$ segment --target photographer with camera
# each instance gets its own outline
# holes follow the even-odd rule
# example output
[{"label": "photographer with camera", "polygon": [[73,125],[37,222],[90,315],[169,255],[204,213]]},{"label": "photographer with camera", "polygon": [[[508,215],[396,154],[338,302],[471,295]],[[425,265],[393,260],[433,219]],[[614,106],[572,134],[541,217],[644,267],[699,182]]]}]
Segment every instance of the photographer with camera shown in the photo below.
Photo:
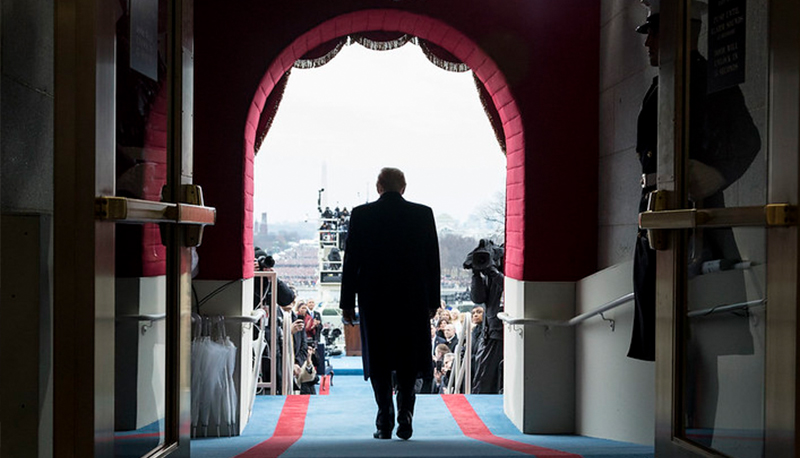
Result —
[{"label": "photographer with camera", "polygon": [[473,272],[470,292],[472,301],[476,304],[484,304],[484,310],[482,343],[479,347],[475,360],[477,364],[472,383],[472,392],[476,394],[496,394],[500,392],[501,386],[501,375],[500,368],[503,356],[503,323],[496,315],[502,311],[502,298],[504,286],[503,263],[504,247],[495,245],[490,239],[481,239],[478,246],[467,255],[463,267]]},{"label": "photographer with camera", "polygon": [[[257,276],[254,281],[254,305],[256,308],[262,305],[267,306],[271,303],[272,291],[271,283],[264,283],[264,278]],[[263,249],[256,247],[255,252],[254,269],[257,271],[274,271],[275,259],[266,253]],[[295,298],[295,294],[291,287],[284,282],[279,278],[277,278],[277,303],[280,307],[291,305]]]}]

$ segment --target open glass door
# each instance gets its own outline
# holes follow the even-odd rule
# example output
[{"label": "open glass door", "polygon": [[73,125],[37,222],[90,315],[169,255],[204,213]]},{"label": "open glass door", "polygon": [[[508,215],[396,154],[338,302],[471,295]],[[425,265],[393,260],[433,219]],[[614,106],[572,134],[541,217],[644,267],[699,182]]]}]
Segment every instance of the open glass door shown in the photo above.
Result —
[{"label": "open glass door", "polygon": [[203,206],[201,189],[192,184],[192,20],[191,0],[132,0],[122,3],[116,20],[115,99],[116,124],[115,167],[115,192],[113,196],[98,196],[96,200],[97,218],[102,221],[115,222],[114,310],[115,316],[114,356],[114,455],[127,457],[180,455],[188,456],[188,423],[190,415],[190,390],[189,349],[191,312],[190,299],[193,248],[200,244],[203,225],[214,224],[215,210]]},{"label": "open glass door", "polygon": [[193,17],[192,0],[134,0],[120,1],[70,0],[57,3],[56,98],[56,136],[55,269],[55,357],[54,456],[119,457],[189,456],[192,248],[201,242],[203,226],[215,224],[215,209],[203,206],[202,191],[192,183]]},{"label": "open glass door", "polygon": [[797,62],[800,43],[788,24],[797,20],[797,6],[782,0],[685,0],[660,4],[660,65],[657,190],[650,197],[650,210],[640,215],[640,227],[647,229],[651,245],[657,250],[656,286],[657,456],[728,456],[738,458],[795,456],[795,415],[794,382],[796,361],[797,219]]}]

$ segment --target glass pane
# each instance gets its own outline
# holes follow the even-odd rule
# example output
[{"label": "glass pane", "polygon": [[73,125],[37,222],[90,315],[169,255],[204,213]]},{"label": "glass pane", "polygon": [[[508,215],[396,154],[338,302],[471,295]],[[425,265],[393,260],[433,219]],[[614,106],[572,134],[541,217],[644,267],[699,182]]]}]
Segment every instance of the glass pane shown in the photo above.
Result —
[{"label": "glass pane", "polygon": [[[762,228],[719,228],[693,231],[688,240],[687,298],[688,311],[685,323],[683,394],[685,435],[689,440],[737,458],[763,457],[764,421],[764,357],[766,282],[766,230]],[[767,12],[765,0],[712,0],[705,2],[692,1],[692,35],[698,43],[690,58],[690,134],[687,184],[691,206],[698,208],[764,206],[767,195],[766,117],[767,109]]]},{"label": "glass pane", "polygon": [[[138,457],[165,443],[166,347],[167,280],[166,275],[166,247],[162,244],[159,227],[155,224],[116,224],[116,267],[115,400],[115,456]],[[116,71],[116,195],[160,202],[162,188],[167,182],[167,103],[166,64],[167,0],[135,0],[121,3],[122,10],[116,25],[117,54]]]}]

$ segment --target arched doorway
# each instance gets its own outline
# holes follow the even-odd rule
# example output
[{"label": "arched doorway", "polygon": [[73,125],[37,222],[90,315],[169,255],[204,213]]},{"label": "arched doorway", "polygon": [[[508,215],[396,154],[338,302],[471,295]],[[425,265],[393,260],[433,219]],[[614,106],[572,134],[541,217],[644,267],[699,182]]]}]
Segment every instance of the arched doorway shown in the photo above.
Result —
[{"label": "arched doorway", "polygon": [[245,249],[252,251],[253,199],[253,160],[278,106],[290,70],[299,61],[303,67],[321,65],[333,58],[349,35],[355,35],[355,39],[375,43],[375,48],[396,46],[409,40],[419,41],[431,61],[443,67],[456,66],[472,69],[485,107],[496,134],[507,155],[506,204],[509,208],[507,212],[506,231],[521,235],[507,239],[507,265],[513,278],[520,277],[523,258],[524,223],[520,209],[524,204],[525,187],[524,160],[524,139],[521,116],[504,76],[497,66],[472,40],[444,22],[425,16],[393,9],[389,10],[365,10],[342,15],[323,23],[300,36],[273,61],[259,83],[248,112],[244,138],[245,173],[244,179],[245,195],[244,235]]},{"label": "arched doorway", "polygon": [[597,134],[598,7],[581,2],[487,5],[481,2],[397,3],[389,10],[375,0],[359,0],[346,6],[321,2],[315,6],[252,3],[247,6],[197,4],[195,10],[198,55],[195,61],[195,179],[205,184],[206,201],[220,209],[216,227],[206,235],[200,249],[200,280],[234,280],[252,276],[252,217],[242,196],[254,192],[244,181],[252,172],[252,152],[257,134],[257,119],[271,90],[283,74],[300,56],[322,43],[355,30],[392,29],[427,37],[470,65],[487,87],[503,121],[509,161],[507,245],[507,277],[519,281],[573,281],[594,272],[597,264],[597,167],[599,156]]}]

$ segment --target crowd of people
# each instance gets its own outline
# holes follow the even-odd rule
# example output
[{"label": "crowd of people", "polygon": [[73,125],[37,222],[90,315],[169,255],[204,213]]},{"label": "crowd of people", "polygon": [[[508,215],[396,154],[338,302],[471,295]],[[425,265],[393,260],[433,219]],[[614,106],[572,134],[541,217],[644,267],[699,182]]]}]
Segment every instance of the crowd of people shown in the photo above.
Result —
[{"label": "crowd of people", "polygon": [[[468,313],[462,313],[450,306],[443,300],[434,317],[430,320],[432,353],[431,357],[432,377],[418,378],[415,390],[420,394],[446,393],[453,390],[464,392],[464,381],[459,387],[451,386],[451,379],[455,376],[454,369],[464,365],[467,354],[465,330],[470,333],[470,378],[474,393],[497,394],[502,386],[500,359],[489,357],[496,346],[498,322],[490,326],[486,324],[487,294],[491,288],[480,273],[475,273],[470,290],[466,294],[476,303]],[[282,358],[284,341],[283,320],[291,320],[293,358],[293,391],[303,394],[316,394],[316,387],[325,371],[325,357],[322,320],[314,300],[299,298],[294,288],[289,286],[299,280],[283,274],[288,270],[282,265],[277,283],[277,346],[276,377],[279,394],[283,375]],[[256,277],[254,305],[263,308],[268,316],[271,297],[271,285],[260,286],[261,277]],[[262,361],[262,380],[268,380],[270,373],[270,351],[265,351]],[[267,254],[257,248],[255,270],[267,270],[262,258]],[[488,320],[500,321],[496,318],[497,305],[488,300],[493,311]],[[264,331],[268,343],[271,330],[268,324]]]},{"label": "crowd of people", "polygon": [[[456,359],[463,365],[467,354],[465,330],[470,333],[470,378],[473,386],[480,385],[476,379],[476,374],[499,374],[499,370],[491,371],[479,371],[481,362],[479,355],[484,343],[485,327],[484,323],[485,309],[483,305],[475,305],[468,314],[449,309],[442,301],[442,305],[431,322],[431,337],[433,353],[432,357],[433,367],[433,379],[429,381],[424,379],[418,382],[419,393],[447,393],[450,386]],[[491,383],[483,383],[484,386],[492,385],[498,387],[502,384],[498,380]],[[499,388],[494,390],[483,390],[483,394],[493,394],[499,392]],[[452,387],[463,392],[463,385],[457,388],[454,383]]]},{"label": "crowd of people", "polygon": [[341,211],[338,206],[332,210],[328,206],[323,210],[319,207],[320,215],[322,222],[320,226],[320,243],[321,247],[336,241],[338,250],[345,250],[346,237],[349,226],[350,213],[345,206]]},{"label": "crowd of people", "polygon": [[[319,381],[320,375],[325,373],[324,360],[324,345],[319,344],[323,328],[321,315],[315,308],[315,300],[298,298],[296,291],[279,277],[274,285],[260,277],[256,277],[254,287],[254,307],[263,309],[266,315],[265,326],[260,331],[267,343],[271,342],[270,315],[271,311],[270,307],[273,291],[276,290],[276,338],[277,344],[276,353],[276,393],[281,394],[283,383],[283,347],[289,344],[293,355],[292,374],[293,386],[292,390],[301,394],[316,394],[316,385]],[[256,248],[255,270],[260,271],[272,270],[275,261],[261,249]],[[262,356],[261,371],[261,379],[265,381],[270,379],[271,363],[271,352],[267,349]],[[285,320],[291,320],[291,338],[285,336],[283,324]]]},{"label": "crowd of people", "polygon": [[[293,357],[292,372],[292,391],[302,394],[316,394],[316,386],[320,380],[320,376],[325,374],[325,362],[324,345],[320,342],[323,328],[321,316],[319,312],[315,310],[315,301],[300,299],[294,296],[290,302],[283,304],[279,303],[276,319],[277,335],[276,364],[276,394],[282,394],[283,378],[283,349],[285,345],[290,344]],[[261,373],[261,379],[265,381],[269,380],[271,367],[270,363],[271,355],[267,349],[262,356]],[[283,324],[286,319],[291,321],[291,340],[285,338]],[[272,331],[267,320],[263,332],[269,344]],[[263,308],[268,316],[269,312],[268,303],[260,302],[256,305]]]}]

